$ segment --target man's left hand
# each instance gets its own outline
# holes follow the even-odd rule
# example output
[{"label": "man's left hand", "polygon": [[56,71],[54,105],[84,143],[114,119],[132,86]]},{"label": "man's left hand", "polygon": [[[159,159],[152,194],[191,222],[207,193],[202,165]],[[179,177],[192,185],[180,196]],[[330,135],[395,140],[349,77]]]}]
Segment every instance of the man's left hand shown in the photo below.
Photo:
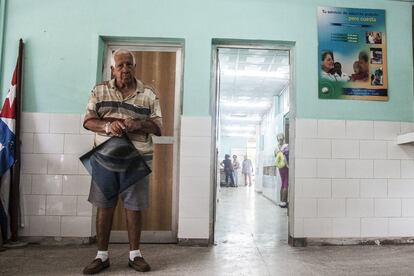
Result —
[{"label": "man's left hand", "polygon": [[124,124],[128,132],[133,132],[141,129],[142,128],[142,124],[140,120],[136,120],[129,118],[124,120]]}]

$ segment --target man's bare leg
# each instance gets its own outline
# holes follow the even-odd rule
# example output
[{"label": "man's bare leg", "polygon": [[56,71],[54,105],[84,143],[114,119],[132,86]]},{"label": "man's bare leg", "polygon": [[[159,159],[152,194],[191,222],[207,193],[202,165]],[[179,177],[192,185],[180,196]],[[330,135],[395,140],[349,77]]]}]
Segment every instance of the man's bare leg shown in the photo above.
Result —
[{"label": "man's bare leg", "polygon": [[136,211],[125,209],[127,222],[128,237],[130,246],[130,250],[137,250],[139,249],[141,233],[142,224],[141,219],[141,211]]},{"label": "man's bare leg", "polygon": [[98,208],[97,211],[96,225],[98,250],[101,251],[107,251],[110,237],[110,233],[112,228],[113,217],[115,208]]},{"label": "man's bare leg", "polygon": [[138,271],[143,272],[150,271],[150,267],[148,263],[143,258],[140,251],[139,252],[141,234],[142,224],[142,220],[141,211],[136,211],[125,209],[127,221],[128,236],[130,247],[130,251],[129,266]]}]

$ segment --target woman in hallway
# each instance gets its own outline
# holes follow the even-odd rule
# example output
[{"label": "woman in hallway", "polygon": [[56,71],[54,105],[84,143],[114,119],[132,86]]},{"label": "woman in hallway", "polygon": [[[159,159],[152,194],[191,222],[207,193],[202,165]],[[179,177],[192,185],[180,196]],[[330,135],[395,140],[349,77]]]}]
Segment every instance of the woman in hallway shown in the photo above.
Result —
[{"label": "woman in hallway", "polygon": [[249,160],[246,154],[242,163],[242,172],[244,176],[245,186],[250,186],[252,185],[251,178],[251,173],[253,172],[253,168],[252,163],[250,159]]},{"label": "woman in hallway", "polygon": [[277,138],[278,144],[276,149],[275,150],[275,164],[279,171],[280,176],[281,178],[280,201],[279,206],[282,208],[287,208],[288,188],[288,144],[285,143],[285,138],[283,133],[278,133]]}]

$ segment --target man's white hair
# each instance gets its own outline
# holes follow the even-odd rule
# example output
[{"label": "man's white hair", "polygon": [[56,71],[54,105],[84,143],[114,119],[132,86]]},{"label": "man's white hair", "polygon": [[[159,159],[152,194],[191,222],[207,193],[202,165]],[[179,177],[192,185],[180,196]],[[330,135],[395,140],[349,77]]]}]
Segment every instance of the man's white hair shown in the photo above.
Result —
[{"label": "man's white hair", "polygon": [[135,58],[132,52],[128,50],[124,49],[119,49],[115,50],[112,54],[111,59],[111,66],[114,67],[115,67],[115,61],[114,57],[117,55],[122,54],[128,54],[132,57],[133,61],[133,64],[135,67],[136,63]]}]

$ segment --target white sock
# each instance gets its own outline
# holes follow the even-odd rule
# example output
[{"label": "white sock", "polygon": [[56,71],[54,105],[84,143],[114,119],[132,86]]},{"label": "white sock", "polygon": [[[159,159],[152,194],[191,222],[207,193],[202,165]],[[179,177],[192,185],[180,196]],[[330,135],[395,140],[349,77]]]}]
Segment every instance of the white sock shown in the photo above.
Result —
[{"label": "white sock", "polygon": [[95,259],[96,259],[100,258],[102,261],[103,262],[107,260],[108,258],[108,251],[99,251],[98,249],[97,255]]},{"label": "white sock", "polygon": [[139,250],[134,250],[129,252],[129,258],[132,262],[133,261],[135,257],[142,257],[140,250],[138,249]]}]

